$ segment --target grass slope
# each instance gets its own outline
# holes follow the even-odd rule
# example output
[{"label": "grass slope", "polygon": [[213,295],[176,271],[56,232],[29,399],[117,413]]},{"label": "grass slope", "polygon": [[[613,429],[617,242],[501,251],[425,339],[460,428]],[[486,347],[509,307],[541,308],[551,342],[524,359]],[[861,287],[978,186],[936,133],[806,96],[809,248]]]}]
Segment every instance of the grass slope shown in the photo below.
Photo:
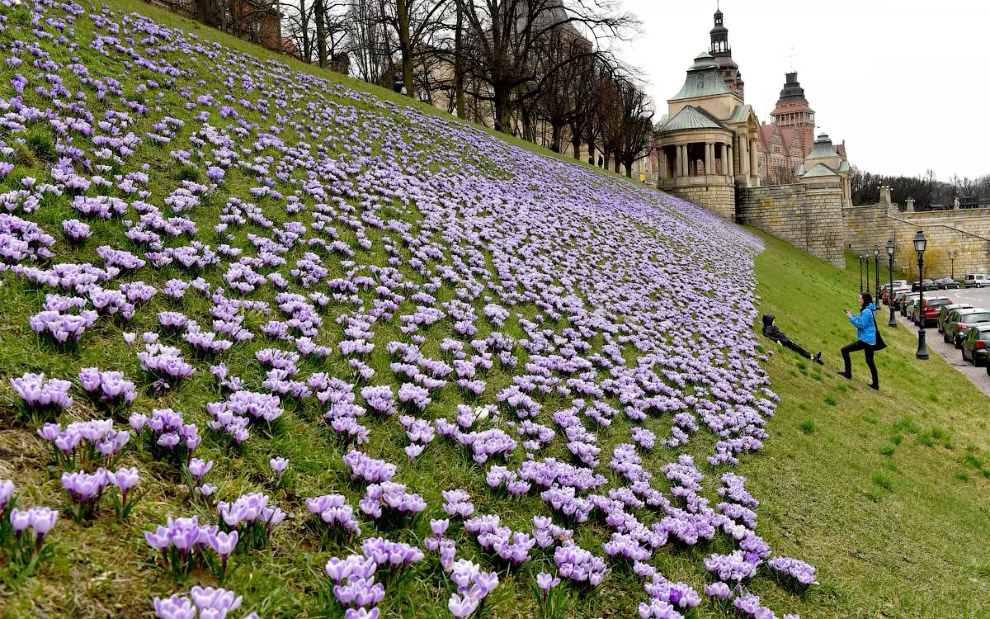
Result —
[{"label": "grass slope", "polygon": [[764,452],[739,468],[761,500],[762,534],[777,551],[802,558],[817,566],[822,586],[807,594],[801,616],[884,617],[980,617],[990,615],[990,505],[990,463],[988,459],[990,402],[965,379],[938,356],[925,363],[915,360],[916,331],[881,327],[890,348],[877,356],[882,388],[880,395],[866,387],[870,378],[861,353],[854,361],[854,383],[834,375],[842,363],[839,349],[856,336],[841,310],[855,307],[858,282],[855,258],[846,261],[853,266],[843,272],[767,235],[766,250],[756,261],[762,312],[776,313],[781,329],[808,349],[825,351],[825,371],[779,347],[766,367],[781,398]]}]

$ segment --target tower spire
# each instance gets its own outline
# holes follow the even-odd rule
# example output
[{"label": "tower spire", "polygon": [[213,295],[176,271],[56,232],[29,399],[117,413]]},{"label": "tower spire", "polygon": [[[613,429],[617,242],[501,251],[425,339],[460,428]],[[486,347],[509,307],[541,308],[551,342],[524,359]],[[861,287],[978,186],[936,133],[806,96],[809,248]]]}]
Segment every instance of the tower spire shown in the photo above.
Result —
[{"label": "tower spire", "polygon": [[730,91],[742,98],[744,94],[744,86],[738,66],[732,59],[731,47],[729,43],[729,33],[724,24],[724,15],[720,9],[720,1],[717,1],[717,10],[714,15],[714,26],[710,33],[711,41],[710,54],[715,58],[726,84]]}]

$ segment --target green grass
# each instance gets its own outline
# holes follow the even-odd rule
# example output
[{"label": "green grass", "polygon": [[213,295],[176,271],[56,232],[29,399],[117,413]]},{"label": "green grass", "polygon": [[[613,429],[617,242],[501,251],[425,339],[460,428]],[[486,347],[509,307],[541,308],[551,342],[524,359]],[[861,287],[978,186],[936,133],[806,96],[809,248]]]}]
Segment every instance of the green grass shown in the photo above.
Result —
[{"label": "green grass", "polygon": [[[841,309],[855,304],[858,285],[855,257],[845,273],[765,234],[766,251],[756,259],[762,311],[775,313],[780,327],[804,348],[825,350],[824,381],[791,376],[794,360],[788,351],[779,349],[766,366],[782,400],[769,427],[770,437],[761,455],[748,459],[740,468],[761,501],[761,532],[777,552],[802,558],[817,566],[820,584],[791,607],[803,617],[977,617],[990,615],[990,575],[985,557],[990,556],[990,481],[985,474],[990,435],[987,431],[990,401],[938,356],[923,364],[915,359],[916,334],[906,329],[881,328],[890,348],[877,355],[882,390],[879,394],[868,388],[869,375],[861,356],[854,359],[854,382],[834,376],[841,367],[840,347],[856,337]],[[814,416],[814,434],[806,434],[803,421]],[[772,603],[780,595],[771,588],[761,595]],[[777,607],[786,607],[795,600],[785,599]],[[820,404],[832,396],[835,406]],[[898,449],[880,447],[889,441]]]}]

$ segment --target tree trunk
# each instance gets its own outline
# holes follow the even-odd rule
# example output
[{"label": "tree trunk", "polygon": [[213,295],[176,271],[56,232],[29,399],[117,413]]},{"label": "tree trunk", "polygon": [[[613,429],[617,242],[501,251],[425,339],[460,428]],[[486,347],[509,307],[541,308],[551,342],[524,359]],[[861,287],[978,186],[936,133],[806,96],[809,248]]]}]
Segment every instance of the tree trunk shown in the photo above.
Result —
[{"label": "tree trunk", "polygon": [[323,0],[315,0],[314,7],[314,17],[316,21],[316,34],[319,66],[322,68],[327,68],[327,47],[325,23],[325,9]]},{"label": "tree trunk", "polygon": [[620,171],[621,163],[618,155],[614,155],[614,171],[617,175]]},{"label": "tree trunk", "polygon": [[466,115],[466,110],[464,86],[463,45],[463,17],[462,0],[455,0],[456,7],[455,41],[454,62],[455,84],[455,94],[456,110],[458,118],[464,119]]},{"label": "tree trunk", "polygon": [[576,161],[581,159],[581,141],[580,137],[579,132],[572,131],[572,138],[571,142],[573,150],[573,157]]},{"label": "tree trunk", "polygon": [[398,30],[403,77],[403,82],[407,96],[414,97],[413,76],[413,57],[411,39],[409,9],[407,0],[396,0],[396,9],[398,21]]},{"label": "tree trunk", "polygon": [[509,115],[508,114],[508,106],[509,92],[502,86],[497,84],[493,86],[493,98],[495,130],[503,132],[508,132],[507,128]]},{"label": "tree trunk", "polygon": [[299,2],[301,33],[303,48],[301,51],[302,58],[307,64],[311,63],[312,59],[311,47],[309,38],[308,23],[309,20],[307,16],[306,5],[306,0],[300,0]]},{"label": "tree trunk", "polygon": [[551,150],[556,153],[561,153],[562,137],[562,132],[563,126],[556,123],[551,123]]},{"label": "tree trunk", "polygon": [[604,154],[604,169],[608,171],[611,167],[611,153],[607,151]]},{"label": "tree trunk", "polygon": [[523,139],[535,143],[535,132],[533,128],[529,108],[525,106],[520,110],[522,122]]},{"label": "tree trunk", "polygon": [[588,143],[589,154],[588,155],[588,161],[589,165],[595,166],[597,165],[596,156],[596,144],[594,138],[589,138]]},{"label": "tree trunk", "polygon": [[212,27],[219,28],[222,26],[220,12],[219,8],[217,4],[217,0],[195,0],[198,21]]},{"label": "tree trunk", "polygon": [[630,178],[632,178],[632,164],[629,162],[625,162],[624,164],[626,171],[626,176]]}]

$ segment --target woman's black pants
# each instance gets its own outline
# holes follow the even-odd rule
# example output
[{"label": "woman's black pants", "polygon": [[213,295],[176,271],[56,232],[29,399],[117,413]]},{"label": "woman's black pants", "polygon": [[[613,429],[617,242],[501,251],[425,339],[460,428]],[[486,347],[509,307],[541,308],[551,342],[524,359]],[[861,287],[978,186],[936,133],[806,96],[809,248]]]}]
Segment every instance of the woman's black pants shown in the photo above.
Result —
[{"label": "woman's black pants", "polygon": [[841,351],[845,367],[845,374],[851,377],[851,363],[850,354],[860,350],[864,350],[866,363],[871,372],[873,383],[875,385],[879,385],[877,369],[874,360],[874,346],[861,341],[845,346]]}]

